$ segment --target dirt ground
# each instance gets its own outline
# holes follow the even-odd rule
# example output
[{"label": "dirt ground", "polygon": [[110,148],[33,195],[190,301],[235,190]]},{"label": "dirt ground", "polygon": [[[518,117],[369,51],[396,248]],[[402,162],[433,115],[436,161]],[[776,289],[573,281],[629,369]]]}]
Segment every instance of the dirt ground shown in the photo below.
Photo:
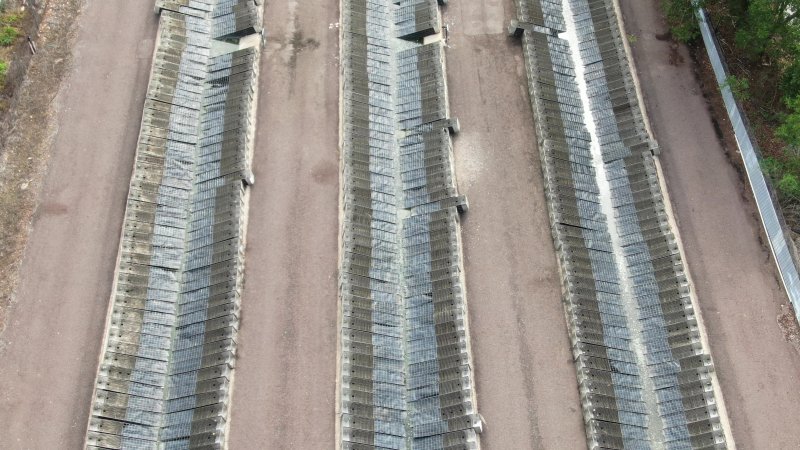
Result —
[{"label": "dirt ground", "polygon": [[[47,7],[28,12],[28,16],[19,26],[25,30],[34,19],[40,23],[39,33],[32,32],[38,51],[34,58],[28,54],[27,43],[17,45],[13,50],[15,60],[9,67],[0,101],[0,198],[0,334],[5,327],[8,308],[13,298],[13,292],[17,285],[19,269],[30,232],[30,225],[39,197],[57,125],[54,115],[57,111],[54,100],[71,68],[73,46],[76,32],[75,20],[82,4],[82,0],[49,0]],[[10,12],[16,2],[7,2]]]},{"label": "dirt ground", "polygon": [[[231,449],[264,448],[327,449],[334,443],[338,158],[338,11],[334,3],[289,1],[268,3],[265,16],[268,42],[262,61],[254,170],[257,181],[252,189],[242,321],[229,439]],[[98,356],[156,26],[151,2],[87,0],[74,47],[74,67],[52,106],[53,140],[42,140],[50,158],[24,259],[16,297],[0,340],[0,449],[81,447]],[[505,23],[514,16],[513,0],[451,1],[443,16],[450,28],[447,55],[451,109],[463,127],[454,141],[460,191],[469,197],[471,208],[463,220],[466,274],[479,409],[487,423],[481,440],[487,450],[585,447],[583,424],[562,307],[520,44],[505,36]],[[800,361],[797,338],[786,318],[786,300],[767,250],[759,241],[759,227],[751,201],[741,195],[742,181],[719,142],[685,48],[677,59],[667,43],[654,37],[666,30],[657,13],[657,0],[622,0],[628,31],[637,37],[634,51],[655,133],[664,150],[661,158],[698,294],[737,444],[741,448],[799,448],[800,436],[794,418],[800,416]],[[34,181],[26,189],[39,192]],[[46,138],[47,123],[39,123]]]},{"label": "dirt ground", "polygon": [[336,372],[336,345],[338,239],[338,28],[339,14],[334,2],[306,2],[290,0],[286,2],[269,2],[264,13],[268,44],[262,56],[258,125],[254,156],[256,182],[251,191],[244,294],[229,439],[231,449],[333,449]]},{"label": "dirt ground", "polygon": [[[737,447],[745,449],[758,448],[788,449],[800,447],[800,432],[795,425],[800,409],[797,394],[800,390],[800,358],[791,335],[785,335],[779,320],[785,323],[784,310],[789,301],[779,283],[778,275],[768,249],[761,240],[761,232],[754,204],[743,192],[744,185],[739,173],[729,161],[726,151],[717,134],[686,48],[678,47],[676,56],[670,42],[656,39],[667,30],[658,12],[658,0],[635,1],[621,0],[628,33],[636,36],[633,50],[654,132],[663,150],[661,160],[686,252],[686,259],[693,276]],[[729,126],[724,118],[719,118],[720,126]]]},{"label": "dirt ground", "polygon": [[467,195],[471,208],[462,221],[467,289],[479,411],[487,423],[481,439],[484,449],[585,448],[582,415],[560,292],[560,282],[550,229],[521,45],[506,35],[507,22],[515,16],[514,2],[510,0],[491,0],[482,2],[450,2],[445,9],[444,21],[449,25],[447,64],[451,111],[460,120],[462,131],[453,139],[460,193]]},{"label": "dirt ground", "polygon": [[[81,448],[84,439],[91,395],[104,328],[123,214],[151,58],[156,19],[148,2],[90,0],[78,23],[78,36],[73,49],[74,67],[52,105],[52,117],[55,122],[53,141],[38,141],[50,159],[38,205],[34,214],[30,238],[20,270],[21,275],[14,302],[8,312],[7,327],[0,337],[0,403],[0,449],[56,449]],[[30,124],[19,124],[31,130],[47,131],[48,123]],[[50,60],[47,65],[57,65],[60,61]]]},{"label": "dirt ground", "polygon": [[[252,192],[244,310],[229,439],[231,448],[328,448],[333,441],[335,364],[337,184],[337,12],[317,5],[292,2],[267,6],[266,25],[271,39],[264,57],[255,168],[258,181]],[[519,44],[505,37],[504,25],[514,12],[511,0],[476,5],[456,1],[446,8],[445,21],[451,25],[448,59],[452,111],[462,122],[462,133],[454,140],[461,192],[469,196],[472,208],[464,221],[467,286],[471,312],[479,405],[488,427],[482,438],[485,448],[576,448],[583,445],[583,428],[560,298],[556,262],[551,242]],[[316,126],[314,134],[307,133],[308,123]],[[489,235],[503,236],[496,241],[484,238]],[[486,95],[475,95],[479,89],[487,89]]]}]

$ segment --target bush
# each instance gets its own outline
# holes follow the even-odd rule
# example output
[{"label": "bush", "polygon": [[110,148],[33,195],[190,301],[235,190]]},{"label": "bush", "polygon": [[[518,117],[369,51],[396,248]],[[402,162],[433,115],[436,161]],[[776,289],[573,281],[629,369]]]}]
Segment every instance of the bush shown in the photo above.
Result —
[{"label": "bush", "polygon": [[0,27],[0,45],[4,46],[8,46],[13,44],[16,40],[19,35],[19,31],[14,27],[9,25],[4,26]]},{"label": "bush", "polygon": [[800,200],[800,153],[787,149],[787,153],[778,158],[774,157],[770,157],[764,158],[761,162],[762,171],[775,183],[779,197],[783,200],[788,200],[795,201]]},{"label": "bush", "polygon": [[697,39],[700,35],[700,31],[698,21],[696,15],[696,10],[704,5],[706,1],[702,0],[697,2],[697,6],[693,5],[693,0],[663,0],[662,5],[673,37],[680,42],[687,43]]},{"label": "bush", "polygon": [[776,129],[776,136],[788,144],[795,147],[800,147],[800,97],[784,99],[789,112],[783,117],[781,125]]},{"label": "bush", "polygon": [[741,102],[747,102],[750,98],[750,87],[749,82],[747,78],[741,78],[734,75],[729,75],[721,86],[722,87],[729,87],[731,90],[733,95],[737,100]]},{"label": "bush", "polygon": [[771,178],[775,179],[779,177],[782,170],[782,164],[774,157],[770,156],[770,157],[763,158],[760,162],[761,168],[764,173]]},{"label": "bush", "polygon": [[786,173],[778,182],[777,185],[779,192],[783,195],[795,200],[800,198],[800,181],[796,175]]}]

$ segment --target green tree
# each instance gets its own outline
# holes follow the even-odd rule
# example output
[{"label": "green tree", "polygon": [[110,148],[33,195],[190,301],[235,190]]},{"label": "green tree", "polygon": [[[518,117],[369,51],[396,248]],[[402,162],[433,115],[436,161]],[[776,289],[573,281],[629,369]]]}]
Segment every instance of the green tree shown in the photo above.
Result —
[{"label": "green tree", "polygon": [[706,0],[662,0],[662,4],[672,35],[676,40],[686,43],[696,39],[700,34],[696,13],[697,9],[705,6]]},{"label": "green tree", "polygon": [[791,146],[796,147],[800,147],[800,97],[794,97],[785,99],[788,112],[782,121],[782,124],[777,128],[776,133],[777,137],[778,137]]},{"label": "green tree", "polygon": [[737,100],[741,102],[747,102],[750,98],[750,85],[747,78],[737,77],[734,75],[729,75],[721,86],[722,87],[728,87],[731,89],[732,93]]},{"label": "green tree", "polygon": [[[800,60],[794,59],[786,62],[786,67],[782,68],[783,72],[781,79],[780,86],[783,96],[787,98],[794,97],[800,95]],[[800,55],[800,49],[796,49],[794,53]]]},{"label": "green tree", "polygon": [[758,59],[767,56],[775,60],[782,58],[793,53],[797,46],[799,34],[796,20],[800,12],[800,0],[749,0],[747,14],[742,27],[737,31],[736,40],[739,47],[748,51],[751,57]]}]

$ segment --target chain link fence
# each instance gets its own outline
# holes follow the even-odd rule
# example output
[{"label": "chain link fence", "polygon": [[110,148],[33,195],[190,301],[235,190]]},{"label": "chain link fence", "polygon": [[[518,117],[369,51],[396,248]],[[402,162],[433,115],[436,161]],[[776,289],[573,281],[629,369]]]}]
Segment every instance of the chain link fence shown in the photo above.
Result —
[{"label": "chain link fence", "polygon": [[797,256],[791,240],[790,234],[777,201],[773,188],[763,174],[760,163],[761,155],[746,117],[726,81],[728,77],[728,68],[719,46],[710,18],[704,9],[698,9],[698,18],[703,39],[711,63],[713,67],[744,163],[747,175],[772,252],[779,270],[782,282],[797,316],[800,311],[800,277],[798,273]]}]

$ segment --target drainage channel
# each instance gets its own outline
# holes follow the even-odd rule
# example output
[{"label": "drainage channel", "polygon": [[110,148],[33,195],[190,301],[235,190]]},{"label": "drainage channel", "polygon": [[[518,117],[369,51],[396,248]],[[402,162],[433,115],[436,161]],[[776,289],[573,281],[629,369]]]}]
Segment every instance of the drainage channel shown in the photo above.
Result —
[{"label": "drainage channel", "polygon": [[589,449],[662,448],[727,448],[711,360],[704,348],[678,244],[670,228],[654,160],[658,148],[647,133],[612,0],[517,0],[518,20],[511,23],[510,33],[522,38],[555,245],[560,260],[565,305],[582,400]]},{"label": "drainage channel", "polygon": [[114,287],[86,438],[86,448],[121,449],[224,448],[235,355],[243,268],[248,196],[247,185],[252,183],[251,161],[262,22],[260,0],[158,0],[159,30],[126,209]]},{"label": "drainage channel", "polygon": [[449,117],[440,11],[436,0],[342,0],[341,9],[341,208],[339,297],[340,301],[339,377],[337,385],[337,447],[344,449],[477,449],[481,422],[476,410],[469,345],[467,307],[464,286],[459,214],[467,209],[466,200],[457,193],[450,132],[458,132],[458,121]]}]

